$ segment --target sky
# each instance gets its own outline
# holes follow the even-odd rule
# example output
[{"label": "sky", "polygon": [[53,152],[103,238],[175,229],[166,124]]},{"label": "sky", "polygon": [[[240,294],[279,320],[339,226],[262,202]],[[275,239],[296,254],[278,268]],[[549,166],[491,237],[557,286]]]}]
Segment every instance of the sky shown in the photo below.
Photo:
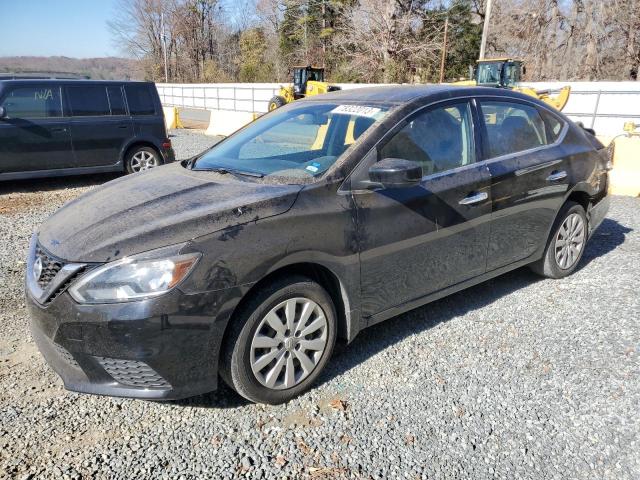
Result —
[{"label": "sky", "polygon": [[0,0],[0,56],[62,56],[82,58],[112,56],[123,56],[114,44],[106,22],[113,16],[116,0]]}]

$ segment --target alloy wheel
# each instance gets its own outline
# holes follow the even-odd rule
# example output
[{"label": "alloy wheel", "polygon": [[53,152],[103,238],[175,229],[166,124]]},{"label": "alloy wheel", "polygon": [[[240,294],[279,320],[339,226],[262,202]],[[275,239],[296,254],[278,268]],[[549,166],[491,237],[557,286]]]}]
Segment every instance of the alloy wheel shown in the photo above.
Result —
[{"label": "alloy wheel", "polygon": [[250,363],[252,372],[258,381],[267,388],[279,390],[291,388],[297,385],[310,375],[320,361],[327,346],[328,332],[328,324],[324,313],[318,304],[308,298],[299,297],[286,300],[278,304],[264,316],[254,334],[250,350]]},{"label": "alloy wheel", "polygon": [[577,213],[571,213],[564,221],[560,227],[556,236],[555,243],[555,257],[557,265],[562,269],[567,270],[573,267],[579,259],[585,244],[585,236],[586,232],[585,223],[582,216]]},{"label": "alloy wheel", "polygon": [[143,150],[137,152],[132,156],[131,161],[131,171],[136,172],[147,170],[152,168],[158,166],[158,161],[156,157],[150,152]]}]

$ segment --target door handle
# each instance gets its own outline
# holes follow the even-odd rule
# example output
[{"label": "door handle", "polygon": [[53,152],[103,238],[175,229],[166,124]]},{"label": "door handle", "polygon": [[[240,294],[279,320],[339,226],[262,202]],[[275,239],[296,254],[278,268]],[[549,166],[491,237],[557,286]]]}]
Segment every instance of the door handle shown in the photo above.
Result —
[{"label": "door handle", "polygon": [[475,193],[471,194],[464,198],[459,201],[459,204],[464,205],[473,205],[484,201],[488,199],[488,194],[485,192],[477,192],[479,193]]},{"label": "door handle", "polygon": [[67,128],[61,127],[59,128],[53,128],[52,127],[51,132],[66,132],[67,130]]},{"label": "door handle", "polygon": [[567,172],[565,171],[554,171],[545,179],[549,182],[553,182],[562,180],[566,178],[567,176]]},{"label": "door handle", "polygon": [[118,128],[123,129],[129,128],[128,127],[128,125],[118,125]]}]

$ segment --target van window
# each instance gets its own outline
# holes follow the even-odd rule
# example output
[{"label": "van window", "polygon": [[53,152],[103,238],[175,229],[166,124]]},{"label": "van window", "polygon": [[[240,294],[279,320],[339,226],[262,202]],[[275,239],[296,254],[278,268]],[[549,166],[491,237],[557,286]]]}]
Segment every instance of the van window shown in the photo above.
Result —
[{"label": "van window", "polygon": [[81,116],[101,116],[110,114],[109,105],[105,87],[97,85],[86,85],[82,86],[70,86],[66,88],[67,96],[67,101],[71,110],[71,115],[76,117]]},{"label": "van window", "polygon": [[8,118],[43,118],[58,117],[62,116],[61,107],[60,87],[47,86],[31,86],[27,87],[17,87],[10,91],[0,104],[5,110]]},{"label": "van window", "polygon": [[133,115],[151,115],[155,114],[155,106],[149,86],[145,85],[125,85],[125,90],[130,113]]},{"label": "van window", "polygon": [[544,123],[539,112],[535,107],[518,103],[514,103],[503,101],[481,101],[481,108],[488,136],[490,155],[492,157],[515,153],[553,143],[554,139],[548,139]]},{"label": "van window", "polygon": [[126,115],[126,109],[123,96],[122,89],[120,86],[108,86],[107,90],[111,112],[112,115]]}]

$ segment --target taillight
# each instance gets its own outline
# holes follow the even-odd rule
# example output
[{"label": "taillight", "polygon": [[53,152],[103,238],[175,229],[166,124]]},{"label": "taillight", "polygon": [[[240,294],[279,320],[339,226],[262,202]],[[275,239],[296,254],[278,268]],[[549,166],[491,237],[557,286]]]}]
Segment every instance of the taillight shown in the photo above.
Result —
[{"label": "taillight", "polygon": [[605,171],[609,171],[613,169],[615,150],[615,142],[611,141],[609,145],[606,147],[605,151],[605,155],[607,160],[605,166]]},{"label": "taillight", "polygon": [[170,149],[172,146],[171,141],[170,139],[166,139],[165,142],[162,143],[162,148],[166,150]]}]

